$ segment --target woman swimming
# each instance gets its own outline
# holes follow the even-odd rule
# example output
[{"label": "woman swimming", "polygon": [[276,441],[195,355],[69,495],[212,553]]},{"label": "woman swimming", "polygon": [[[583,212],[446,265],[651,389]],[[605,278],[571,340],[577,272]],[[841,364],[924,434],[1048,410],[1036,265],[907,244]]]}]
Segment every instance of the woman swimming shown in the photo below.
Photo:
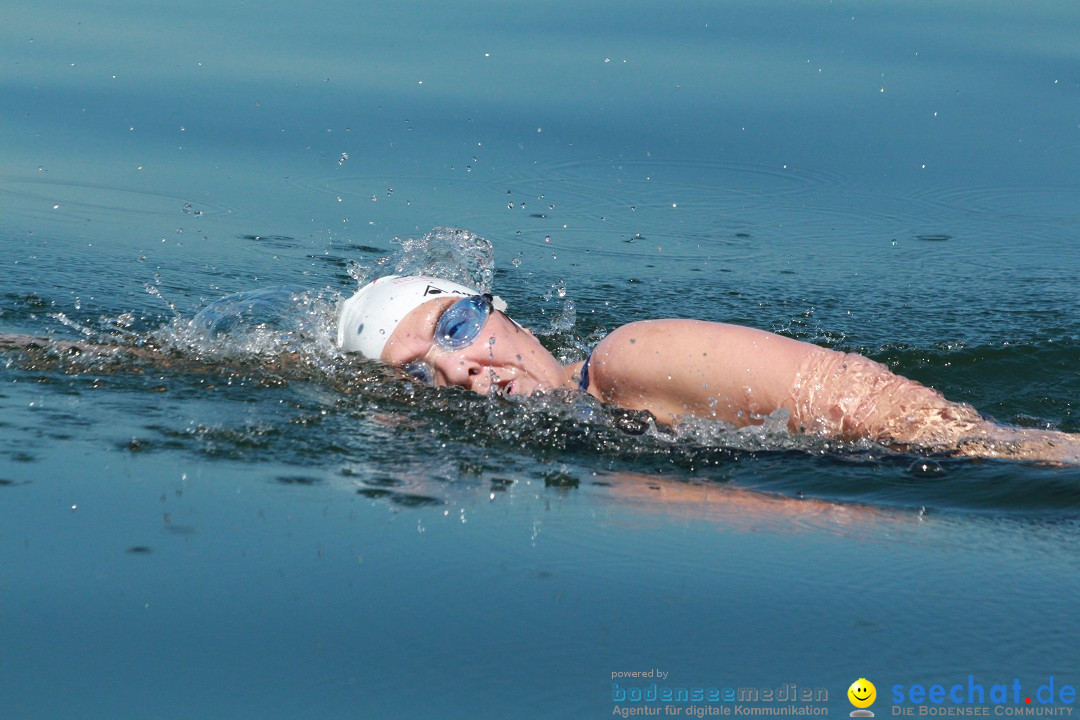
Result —
[{"label": "woman swimming", "polygon": [[578,389],[612,406],[651,413],[660,424],[675,424],[684,416],[720,420],[740,428],[779,412],[786,413],[789,431],[853,440],[868,439],[887,445],[970,455],[1080,463],[1080,436],[1062,432],[1004,427],[982,417],[970,406],[946,400],[939,392],[891,372],[883,365],[859,355],[839,352],[752,328],[705,321],[674,319],[635,322],[619,328],[601,340],[586,360],[563,366],[530,332],[507,316],[502,301],[455,282],[425,276],[387,276],[368,283],[342,305],[337,342],[344,352],[355,352],[398,368],[419,381],[436,386],[458,386],[483,394],[525,395],[561,388]]}]

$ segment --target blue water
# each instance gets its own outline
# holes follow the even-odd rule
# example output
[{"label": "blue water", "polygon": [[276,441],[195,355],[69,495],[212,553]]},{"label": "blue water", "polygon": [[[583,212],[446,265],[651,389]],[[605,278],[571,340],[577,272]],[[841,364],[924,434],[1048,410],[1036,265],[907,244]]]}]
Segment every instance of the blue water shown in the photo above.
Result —
[{"label": "blue water", "polygon": [[[1080,230],[1080,8],[1070,3],[603,3],[200,3],[162,7],[123,1],[91,6],[56,0],[0,10],[0,332],[51,337],[42,347],[0,355],[0,718],[350,717],[613,717],[613,673],[662,668],[671,687],[825,687],[829,716],[847,716],[846,687],[862,676],[878,685],[877,716],[893,714],[892,687],[966,682],[1079,685],[1080,469],[953,459],[706,427],[677,436],[633,434],[571,402],[517,403],[411,387],[369,364],[344,362],[328,344],[334,303],[435,227],[463,227],[494,244],[494,285],[517,317],[569,361],[610,329],[643,317],[686,316],[747,324],[874,358],[1004,422],[1080,432]],[[226,294],[285,285],[299,289],[297,323],[206,338],[188,321]],[[55,342],[118,340],[129,350],[71,357]]]}]

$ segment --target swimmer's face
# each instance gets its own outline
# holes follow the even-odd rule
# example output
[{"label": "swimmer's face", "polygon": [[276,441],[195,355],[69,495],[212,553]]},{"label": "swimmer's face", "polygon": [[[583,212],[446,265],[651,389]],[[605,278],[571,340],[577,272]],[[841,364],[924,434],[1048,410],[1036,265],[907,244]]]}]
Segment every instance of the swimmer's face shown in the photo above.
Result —
[{"label": "swimmer's face", "polygon": [[402,368],[413,363],[424,363],[431,369],[435,386],[459,386],[483,394],[494,392],[509,394],[526,394],[568,385],[567,371],[536,339],[530,332],[517,325],[501,312],[491,312],[476,339],[464,348],[449,351],[436,344],[433,339],[436,324],[441,316],[458,298],[449,297],[430,301],[416,308],[403,319],[390,337],[381,355],[383,362]]}]

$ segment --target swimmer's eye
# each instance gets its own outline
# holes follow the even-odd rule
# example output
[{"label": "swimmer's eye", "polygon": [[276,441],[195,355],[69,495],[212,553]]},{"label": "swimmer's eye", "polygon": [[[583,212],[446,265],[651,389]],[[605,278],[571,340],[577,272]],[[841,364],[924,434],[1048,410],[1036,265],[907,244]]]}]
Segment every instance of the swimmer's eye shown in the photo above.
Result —
[{"label": "swimmer's eye", "polygon": [[421,383],[428,385],[434,385],[434,374],[430,366],[422,362],[412,362],[403,366],[402,370],[413,379]]},{"label": "swimmer's eye", "polygon": [[477,339],[492,309],[491,300],[479,295],[462,299],[450,305],[440,317],[435,327],[434,340],[440,347],[450,350],[457,350],[467,346]]}]

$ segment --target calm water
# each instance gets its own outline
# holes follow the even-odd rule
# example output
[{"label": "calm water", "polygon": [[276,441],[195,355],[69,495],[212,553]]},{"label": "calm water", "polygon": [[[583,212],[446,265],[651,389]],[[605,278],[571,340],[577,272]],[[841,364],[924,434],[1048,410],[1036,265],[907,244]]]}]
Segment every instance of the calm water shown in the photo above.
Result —
[{"label": "calm water", "polygon": [[[558,352],[572,359],[610,328],[643,317],[687,316],[749,324],[877,359],[1005,422],[1080,431],[1080,49],[1080,8],[1073,3],[847,2],[394,4],[196,2],[170,8],[120,1],[101,6],[49,1],[0,10],[0,331],[180,346],[168,367],[124,358],[4,355],[0,369],[0,718],[612,717],[614,672],[662,669],[671,687],[825,687],[830,716],[847,716],[847,686],[862,676],[878,685],[877,716],[892,713],[892,686],[963,682],[1080,685],[1080,469],[899,455],[877,448],[704,427],[678,436],[628,434],[571,400],[519,404],[414,388],[338,358],[326,342],[335,302],[409,241],[442,226],[462,227],[493,242],[496,292]],[[188,323],[202,307],[229,293],[285,284],[305,289],[301,327],[193,341]],[[275,362],[282,351],[299,352],[300,370]]]}]

